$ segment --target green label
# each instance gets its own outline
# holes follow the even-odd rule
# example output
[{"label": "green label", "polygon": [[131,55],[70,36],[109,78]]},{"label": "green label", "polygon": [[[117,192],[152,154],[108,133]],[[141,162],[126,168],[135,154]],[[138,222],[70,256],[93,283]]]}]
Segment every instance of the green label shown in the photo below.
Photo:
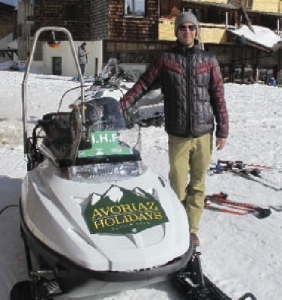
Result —
[{"label": "green label", "polygon": [[112,185],[108,191],[104,195],[92,194],[89,197],[87,206],[84,212],[84,217],[91,234],[103,233],[106,234],[134,234],[169,221],[160,203],[150,194],[138,188],[132,190],[128,190],[117,186]]},{"label": "green label", "polygon": [[78,151],[78,156],[79,158],[86,157],[90,157],[104,155],[108,156],[109,155],[123,155],[132,154],[132,150],[125,143],[121,143],[119,133],[115,131],[94,131],[96,132],[91,132],[91,135],[90,135],[92,147],[89,149]]}]

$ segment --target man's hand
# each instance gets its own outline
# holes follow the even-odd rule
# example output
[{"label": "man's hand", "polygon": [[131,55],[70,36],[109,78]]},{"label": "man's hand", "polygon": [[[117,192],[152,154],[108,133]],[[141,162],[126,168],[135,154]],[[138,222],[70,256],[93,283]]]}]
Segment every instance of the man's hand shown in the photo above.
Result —
[{"label": "man's hand", "polygon": [[133,128],[134,126],[134,119],[132,113],[127,109],[125,108],[122,110],[125,122],[126,127],[129,129]]},{"label": "man's hand", "polygon": [[124,98],[121,98],[119,102],[120,108],[121,111],[124,117],[126,127],[130,129],[130,128],[134,127],[134,125],[136,122],[138,118],[138,114],[136,108],[132,107],[128,108],[126,106],[126,102]]},{"label": "man's hand", "polygon": [[226,141],[226,139],[224,138],[218,138],[217,136],[216,141],[216,148],[217,150],[221,150],[225,147]]}]

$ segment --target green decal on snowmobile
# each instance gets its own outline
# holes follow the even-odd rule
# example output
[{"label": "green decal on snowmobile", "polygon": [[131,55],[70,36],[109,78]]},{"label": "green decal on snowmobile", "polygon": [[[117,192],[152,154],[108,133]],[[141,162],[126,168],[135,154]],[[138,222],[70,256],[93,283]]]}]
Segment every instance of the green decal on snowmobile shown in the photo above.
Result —
[{"label": "green decal on snowmobile", "polygon": [[119,134],[115,131],[94,131],[96,132],[91,132],[90,139],[91,137],[91,143],[92,147],[89,149],[78,151],[78,156],[79,158],[86,157],[90,157],[104,155],[123,155],[132,154],[132,150],[127,146],[121,143],[119,138]]},{"label": "green decal on snowmobile", "polygon": [[89,195],[88,204],[84,212],[84,217],[90,232],[93,234],[101,233],[108,234],[134,234],[169,221],[160,203],[150,194],[138,188],[131,190],[112,185],[108,191],[103,195],[93,194]]}]

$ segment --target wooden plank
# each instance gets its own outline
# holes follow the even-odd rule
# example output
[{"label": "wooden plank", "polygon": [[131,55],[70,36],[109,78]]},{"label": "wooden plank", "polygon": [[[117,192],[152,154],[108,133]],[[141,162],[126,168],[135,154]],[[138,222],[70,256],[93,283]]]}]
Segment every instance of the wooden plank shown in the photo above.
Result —
[{"label": "wooden plank", "polygon": [[[227,37],[225,25],[219,24],[204,23],[200,23],[200,28],[199,32],[201,37],[201,42],[206,43],[213,43],[218,44],[223,43],[227,41]],[[162,40],[174,41],[176,39],[174,33],[174,19],[175,18],[171,19],[160,18],[159,21],[159,39]]]},{"label": "wooden plank", "polygon": [[217,44],[226,43],[227,41],[227,34],[225,29],[213,28],[200,28],[200,30],[201,42],[206,43],[210,43]]},{"label": "wooden plank", "polygon": [[214,3],[223,4],[227,4],[228,2],[228,0],[198,0],[199,4],[200,2],[209,3]]},{"label": "wooden plank", "polygon": [[267,0],[267,2],[264,0],[255,0],[253,1],[252,10],[257,11],[264,12],[268,12],[279,13],[280,11],[281,1],[279,0]]},{"label": "wooden plank", "polygon": [[114,39],[122,41],[130,40],[139,41],[139,40],[144,41],[157,40],[158,36],[158,5],[157,1],[153,0],[146,0],[146,17],[133,17],[135,16],[127,17],[124,14],[124,1],[120,0],[111,0],[109,6],[109,13],[110,17],[109,22],[109,30],[108,35],[109,39]]}]

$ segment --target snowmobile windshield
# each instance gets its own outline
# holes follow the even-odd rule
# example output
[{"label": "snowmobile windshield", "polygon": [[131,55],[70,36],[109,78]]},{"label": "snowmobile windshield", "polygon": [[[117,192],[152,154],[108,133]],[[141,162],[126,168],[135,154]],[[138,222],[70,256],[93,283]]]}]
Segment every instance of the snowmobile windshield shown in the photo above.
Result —
[{"label": "snowmobile windshield", "polygon": [[[120,163],[141,160],[140,155],[140,149],[139,128],[127,129],[124,120],[123,115],[120,110],[118,101],[114,98],[110,97],[96,98],[83,104],[84,105],[85,123],[81,124],[80,112],[77,108],[70,112],[52,113],[44,115],[43,119],[39,121],[40,126],[44,129],[45,135],[41,148],[45,155],[51,159],[57,166],[62,167],[73,165],[85,165],[99,163]],[[82,136],[82,130],[86,132]]]},{"label": "snowmobile windshield", "polygon": [[78,150],[77,159],[77,164],[84,164],[88,161],[95,162],[114,162],[133,161],[140,160],[139,150],[139,133],[136,127],[130,130],[126,128],[123,116],[120,110],[118,102],[116,99],[109,97],[104,97],[102,98],[94,99],[84,104],[85,122],[87,129],[88,143],[84,144],[82,143]]},{"label": "snowmobile windshield", "polygon": [[85,122],[87,129],[87,142],[82,141],[78,151],[75,165],[69,168],[70,179],[83,181],[88,180],[101,181],[117,179],[118,180],[134,176],[139,176],[143,171],[143,166],[141,166],[140,149],[140,135],[139,128],[135,127],[130,130],[126,128],[123,116],[120,111],[118,101],[110,97],[105,97],[94,99],[84,104]]}]

